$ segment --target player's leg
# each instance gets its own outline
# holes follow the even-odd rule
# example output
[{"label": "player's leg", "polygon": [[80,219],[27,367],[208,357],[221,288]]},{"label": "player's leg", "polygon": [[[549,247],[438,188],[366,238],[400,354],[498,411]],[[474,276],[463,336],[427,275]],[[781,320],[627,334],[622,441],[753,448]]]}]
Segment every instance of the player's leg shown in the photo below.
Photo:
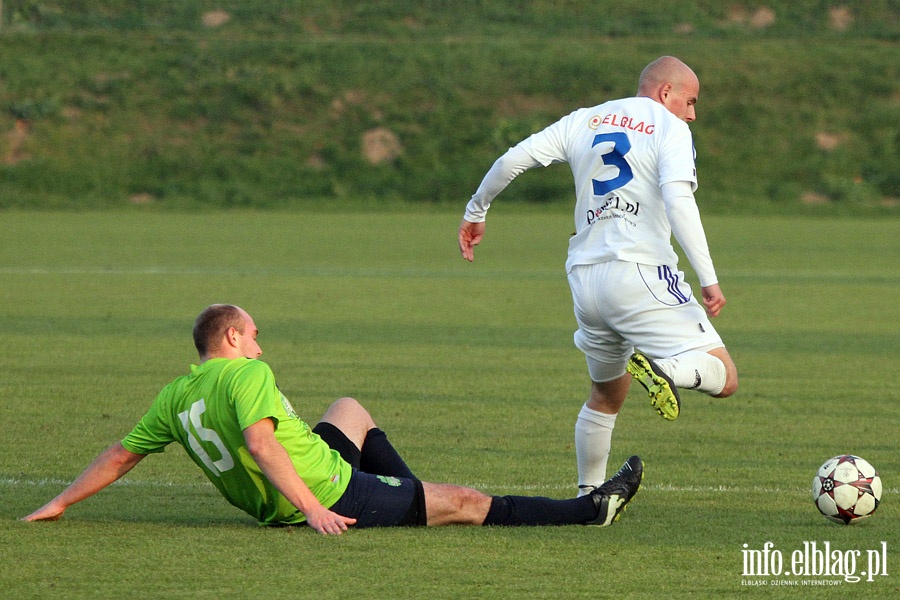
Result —
[{"label": "player's leg", "polygon": [[736,366],[727,350],[724,346],[707,351],[707,353],[712,356],[719,359],[725,365],[726,371],[726,384],[719,393],[714,395],[722,398],[727,397],[735,393],[738,388],[738,374]]},{"label": "player's leg", "polygon": [[[611,441],[617,415],[625,400],[631,383],[631,376],[626,373],[612,380],[600,382],[592,381],[590,397],[580,411],[575,424],[575,444],[578,478],[579,495],[585,495],[602,484],[606,479],[606,473],[611,447]],[[588,358],[588,364],[591,365],[592,359]]]},{"label": "player's leg", "polygon": [[362,449],[360,467],[362,471],[378,475],[413,479],[417,478],[390,442],[385,432],[376,427],[368,430]]},{"label": "player's leg", "polygon": [[468,524],[479,525],[483,523],[489,512],[492,500],[491,496],[474,489],[456,485],[426,482],[422,482],[425,495],[425,502],[428,526],[435,526],[457,524]]},{"label": "player's leg", "polygon": [[727,397],[736,392],[738,385],[737,369],[727,350],[723,345],[709,349],[702,349],[686,351],[669,357],[656,359],[656,363],[672,380],[677,387],[697,390],[719,398]]},{"label": "player's leg", "polygon": [[624,318],[613,317],[612,325],[639,350],[629,362],[628,370],[647,390],[655,408],[668,420],[678,417],[678,396],[676,388],[693,389],[722,398],[737,390],[737,370],[705,310],[693,296],[690,286],[684,282],[683,274],[671,268],[635,264],[628,267],[619,283],[620,292],[632,298],[632,316]]},{"label": "player's leg", "polygon": [[568,277],[578,329],[574,336],[574,343],[585,355],[592,384],[590,397],[580,410],[575,425],[575,444],[578,474],[579,494],[584,495],[605,481],[612,435],[618,413],[627,395],[632,377],[626,373],[626,365],[633,350],[632,346],[608,324],[606,313],[614,309],[617,299],[609,292],[617,287],[614,278],[618,276],[616,265],[612,263],[593,264],[573,267]]},{"label": "player's leg", "polygon": [[[415,479],[414,475],[405,462],[390,442],[385,432],[378,428],[374,420],[365,408],[353,398],[346,397],[333,402],[322,418],[319,423],[328,423],[335,427],[360,450],[358,461],[345,457],[350,464],[363,471],[374,474]],[[331,446],[340,452],[342,448]]]},{"label": "player's leg", "polygon": [[365,408],[356,399],[345,397],[337,400],[331,404],[319,421],[329,423],[338,428],[358,449],[362,449],[368,431],[376,426],[374,420]]},{"label": "player's leg", "polygon": [[457,524],[511,526],[527,526],[583,524],[609,525],[617,519],[638,490],[642,478],[643,466],[639,458],[633,455],[615,476],[588,495],[565,500],[528,496],[490,496],[474,489],[450,484],[439,484],[423,482],[428,526]]}]

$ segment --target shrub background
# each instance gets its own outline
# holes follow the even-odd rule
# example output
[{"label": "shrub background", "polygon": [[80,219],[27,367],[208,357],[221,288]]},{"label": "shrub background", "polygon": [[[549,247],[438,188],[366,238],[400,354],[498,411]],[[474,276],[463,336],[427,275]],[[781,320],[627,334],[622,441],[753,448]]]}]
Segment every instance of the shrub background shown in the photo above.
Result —
[{"label": "shrub background", "polygon": [[[639,69],[661,53],[680,56],[695,68],[702,83],[695,133],[701,187],[698,196],[706,212],[897,214],[900,192],[900,3],[888,0],[860,2],[610,2],[538,1],[524,2],[178,1],[150,2],[50,0],[39,2],[5,1],[0,46],[0,208],[97,208],[135,204],[171,208],[224,207],[286,208],[311,205],[338,208],[422,203],[459,205],[468,198],[493,160],[510,145],[578,107],[634,93]],[[559,166],[515,181],[503,201],[570,202],[571,186],[569,170]]]}]

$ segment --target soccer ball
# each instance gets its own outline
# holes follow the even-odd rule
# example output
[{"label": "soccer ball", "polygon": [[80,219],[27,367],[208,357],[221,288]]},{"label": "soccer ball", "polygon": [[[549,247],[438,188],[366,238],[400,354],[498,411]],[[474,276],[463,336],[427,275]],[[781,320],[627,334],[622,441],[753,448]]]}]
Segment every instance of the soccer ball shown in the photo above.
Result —
[{"label": "soccer ball", "polygon": [[840,455],[827,460],[818,470],[812,484],[812,498],[818,509],[826,518],[837,523],[850,524],[860,521],[872,515],[879,505],[882,493],[882,482],[878,473],[870,463],[860,457],[852,455]]}]

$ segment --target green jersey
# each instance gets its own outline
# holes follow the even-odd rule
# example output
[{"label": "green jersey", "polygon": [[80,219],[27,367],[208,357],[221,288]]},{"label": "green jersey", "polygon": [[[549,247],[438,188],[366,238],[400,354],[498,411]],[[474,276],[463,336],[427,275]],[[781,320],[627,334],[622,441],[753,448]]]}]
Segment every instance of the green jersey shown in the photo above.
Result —
[{"label": "green jersey", "polygon": [[297,472],[323,506],[330,507],[342,496],[350,481],[351,467],[298,417],[288,401],[277,388],[272,370],[262,361],[242,358],[234,359],[210,359],[199,366],[192,365],[190,374],[178,378],[162,390],[147,413],[121,443],[127,450],[139,454],[162,452],[170,442],[178,442],[229,502],[256,518],[261,524],[290,524],[305,521],[305,517],[270,483],[248,451],[243,435],[244,429],[265,418],[272,418],[276,427],[275,436],[288,452]]}]

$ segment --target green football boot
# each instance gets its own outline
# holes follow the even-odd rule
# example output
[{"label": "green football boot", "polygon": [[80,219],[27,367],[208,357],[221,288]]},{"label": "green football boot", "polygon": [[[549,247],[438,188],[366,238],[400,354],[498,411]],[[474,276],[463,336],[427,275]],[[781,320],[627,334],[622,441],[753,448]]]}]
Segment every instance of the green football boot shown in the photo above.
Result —
[{"label": "green football boot", "polygon": [[672,379],[666,375],[653,360],[639,352],[635,352],[631,357],[627,365],[627,371],[647,390],[652,406],[662,417],[668,420],[674,420],[680,415],[680,398]]}]

